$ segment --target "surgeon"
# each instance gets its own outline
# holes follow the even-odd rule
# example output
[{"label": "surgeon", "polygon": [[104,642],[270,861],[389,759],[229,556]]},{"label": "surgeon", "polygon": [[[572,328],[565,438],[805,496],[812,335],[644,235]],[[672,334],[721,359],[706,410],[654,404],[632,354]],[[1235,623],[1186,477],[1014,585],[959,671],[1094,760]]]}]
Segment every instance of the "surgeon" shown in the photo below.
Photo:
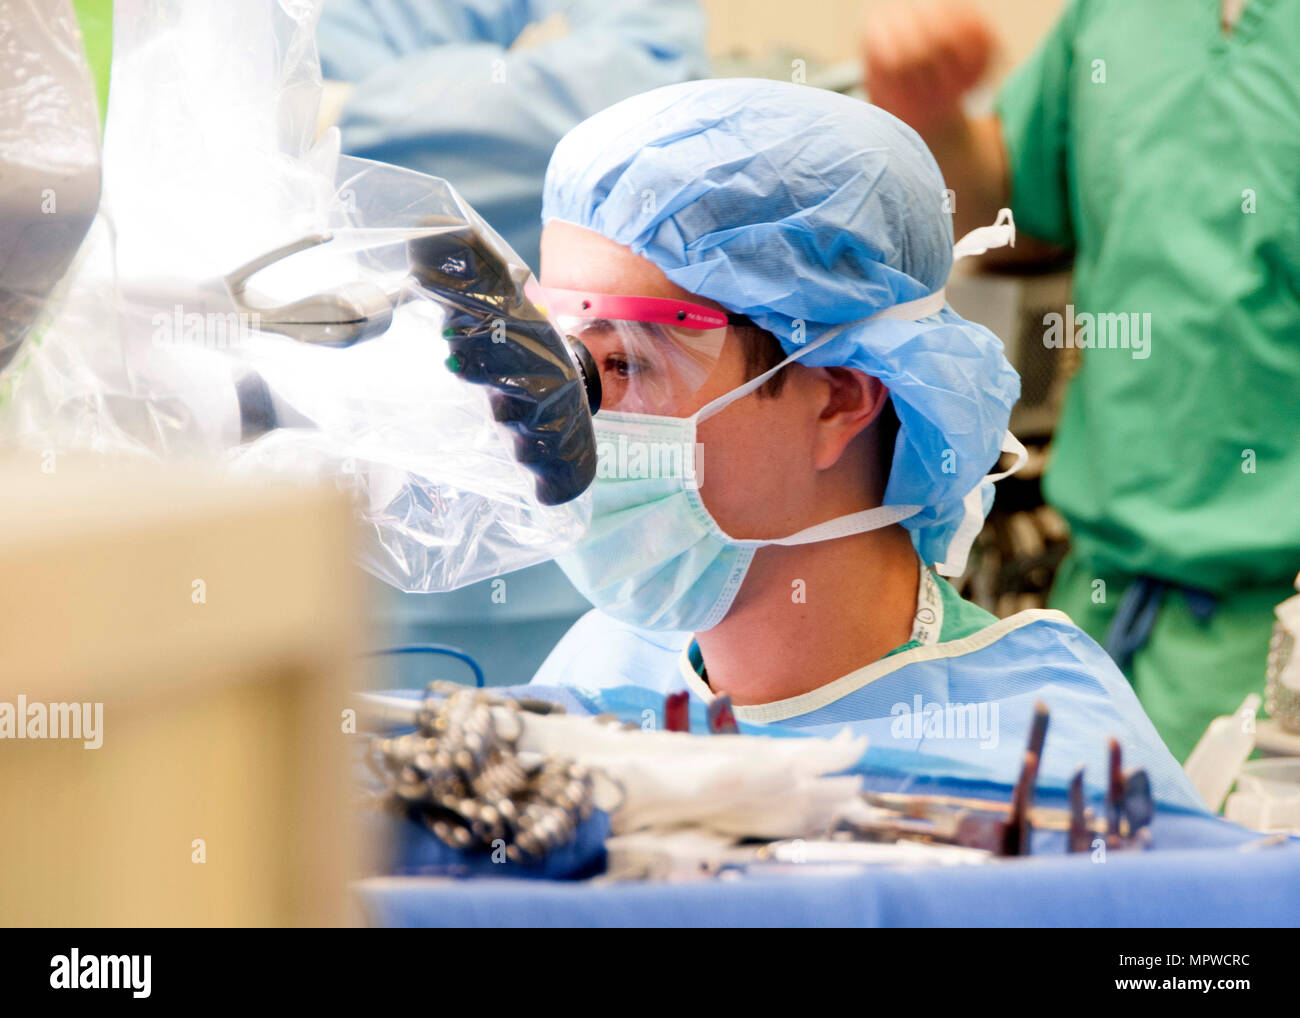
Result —
[{"label": "surgeon", "polygon": [[[1039,783],[1063,787],[1082,763],[1094,788],[1104,779],[1106,737],[1114,734],[1166,804],[1204,808],[1115,667],[1097,645],[1058,611],[1029,611],[1001,621],[962,599],[940,573],[956,575],[991,503],[993,468],[1002,450],[1022,451],[1006,429],[1020,385],[997,337],[946,307],[943,289],[955,256],[942,176],[918,135],[888,113],[842,95],[773,81],[720,80],[669,86],[622,102],[580,124],[561,141],[547,171],[539,298],[569,337],[584,344],[600,369],[604,397],[595,420],[601,457],[590,534],[559,564],[596,609],[578,620],[533,680],[615,699],[626,686],[661,693],[683,690],[706,702],[725,692],[742,722],[771,723],[829,735],[847,724],[879,745],[913,754],[929,773],[1009,782],[1015,779],[1036,700],[1053,712]],[[1011,239],[1007,223],[968,238],[961,249],[976,252]]]},{"label": "surgeon", "polygon": [[[874,9],[864,42],[871,100],[910,122],[930,144],[955,192],[957,219],[977,222],[1008,202],[1026,236],[1074,253],[1073,336],[1044,338],[1081,347],[1081,368],[1070,383],[1045,480],[1045,497],[1070,523],[1072,544],[1050,598],[1113,653],[1175,757],[1184,759],[1214,716],[1230,713],[1263,684],[1275,605],[1289,596],[1300,559],[1300,83],[1300,5],[1294,0],[1150,0],[1071,0],[1034,54],[1002,85],[993,114],[970,117],[962,101],[991,59],[992,35],[974,8],[947,2]],[[1135,336],[1114,328],[1137,321]]]}]

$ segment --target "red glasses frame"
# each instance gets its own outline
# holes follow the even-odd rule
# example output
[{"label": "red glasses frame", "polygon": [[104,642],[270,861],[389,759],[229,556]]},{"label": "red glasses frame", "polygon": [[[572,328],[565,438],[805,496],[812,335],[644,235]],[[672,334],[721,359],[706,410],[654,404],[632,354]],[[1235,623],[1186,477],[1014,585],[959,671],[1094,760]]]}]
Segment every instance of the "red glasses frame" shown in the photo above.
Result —
[{"label": "red glasses frame", "polygon": [[696,330],[712,330],[734,325],[751,324],[749,318],[690,302],[669,298],[607,294],[544,287],[531,283],[525,292],[544,312],[554,316],[641,322],[675,326]]}]

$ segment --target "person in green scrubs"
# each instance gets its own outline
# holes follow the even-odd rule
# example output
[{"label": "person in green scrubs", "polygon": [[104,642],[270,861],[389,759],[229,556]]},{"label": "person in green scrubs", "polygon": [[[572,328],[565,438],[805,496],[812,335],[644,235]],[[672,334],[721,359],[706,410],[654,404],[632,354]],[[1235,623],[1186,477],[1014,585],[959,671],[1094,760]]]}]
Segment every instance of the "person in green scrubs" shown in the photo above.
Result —
[{"label": "person in green scrubs", "polygon": [[961,101],[988,69],[993,36],[974,9],[948,4],[909,4],[880,11],[863,36],[870,100],[910,122],[932,147],[951,189],[958,235],[1008,204],[1033,253],[1064,249],[1074,252],[1074,303],[1062,323],[1044,322],[1044,343],[1082,347],[1081,368],[1071,381],[1045,481],[1045,497],[1070,523],[1073,547],[1056,580],[1051,600],[1115,656],[1175,757],[1184,760],[1212,717],[1233,712],[1247,693],[1262,687],[1274,606],[1289,595],[1300,561],[1300,73],[1300,0],[1071,0],[1035,53],[1004,82],[992,117],[967,117]]}]

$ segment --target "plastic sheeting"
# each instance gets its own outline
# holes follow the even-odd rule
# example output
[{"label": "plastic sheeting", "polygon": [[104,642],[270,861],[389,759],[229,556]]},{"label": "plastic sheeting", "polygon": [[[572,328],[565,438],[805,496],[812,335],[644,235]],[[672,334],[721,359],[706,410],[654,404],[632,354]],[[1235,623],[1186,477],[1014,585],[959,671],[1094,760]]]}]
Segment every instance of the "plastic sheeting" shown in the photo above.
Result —
[{"label": "plastic sheeting", "polygon": [[[590,513],[586,497],[558,505],[541,504],[533,474],[517,461],[520,441],[496,423],[487,388],[467,384],[446,369],[445,307],[411,275],[411,244],[466,222],[520,282],[529,270],[444,180],[340,155],[337,131],[312,144],[321,84],[315,49],[316,0],[229,0],[217,5],[118,0],[115,15],[115,52],[104,147],[104,201],[57,313],[0,398],[0,428],[10,438],[41,449],[88,448],[118,457],[216,458],[235,470],[334,481],[354,494],[368,537],[361,562],[370,572],[405,591],[444,591],[545,560],[580,537]],[[346,297],[297,315],[365,311],[364,341],[344,348],[314,342],[338,342],[338,328],[274,331],[279,308],[325,294]],[[237,303],[226,278],[239,267],[310,236],[320,240],[251,273]]]},{"label": "plastic sheeting", "polygon": [[4,59],[0,61],[0,374],[15,360],[25,339],[34,331],[55,285],[67,270],[91,222],[99,199],[99,128],[97,107],[72,8],[63,0],[0,0],[0,39],[4,39]]}]

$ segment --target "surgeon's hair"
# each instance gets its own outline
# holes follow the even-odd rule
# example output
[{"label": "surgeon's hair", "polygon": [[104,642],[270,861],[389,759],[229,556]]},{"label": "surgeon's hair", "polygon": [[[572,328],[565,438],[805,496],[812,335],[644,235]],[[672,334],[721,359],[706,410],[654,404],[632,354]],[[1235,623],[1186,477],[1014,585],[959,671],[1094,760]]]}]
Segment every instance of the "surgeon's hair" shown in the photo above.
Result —
[{"label": "surgeon's hair", "polygon": [[[741,340],[747,379],[752,379],[771,369],[785,359],[786,354],[775,336],[753,324],[734,325],[735,331]],[[758,389],[759,396],[775,397],[779,396],[787,376],[787,369],[781,369]]]},{"label": "surgeon's hair", "polygon": [[[752,379],[771,369],[785,359],[786,354],[777,338],[769,332],[751,323],[733,325],[741,341],[747,379]],[[881,461],[882,492],[888,481],[900,423],[891,400],[887,400],[872,426],[877,429],[879,454]],[[760,397],[777,397],[783,389],[789,365],[775,374],[756,391]]]}]

